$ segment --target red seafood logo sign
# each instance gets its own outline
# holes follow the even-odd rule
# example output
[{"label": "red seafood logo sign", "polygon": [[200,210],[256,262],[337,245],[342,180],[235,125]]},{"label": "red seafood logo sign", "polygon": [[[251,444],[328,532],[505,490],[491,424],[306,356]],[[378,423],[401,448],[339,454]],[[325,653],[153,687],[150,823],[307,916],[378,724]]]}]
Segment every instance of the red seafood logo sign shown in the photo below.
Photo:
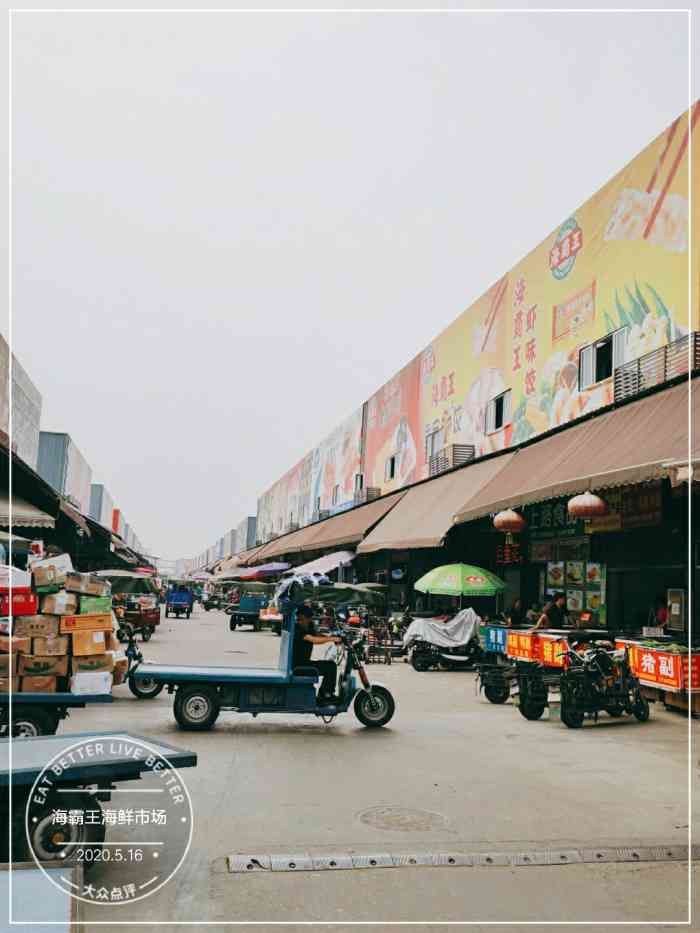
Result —
[{"label": "red seafood logo sign", "polygon": [[484,584],[488,581],[482,576],[472,575],[466,577],[466,581],[471,584]]},{"label": "red seafood logo sign", "polygon": [[575,264],[576,256],[583,246],[583,236],[582,231],[575,217],[571,217],[562,225],[556,235],[554,244],[549,254],[549,262],[551,274],[557,279],[564,279],[569,273]]}]

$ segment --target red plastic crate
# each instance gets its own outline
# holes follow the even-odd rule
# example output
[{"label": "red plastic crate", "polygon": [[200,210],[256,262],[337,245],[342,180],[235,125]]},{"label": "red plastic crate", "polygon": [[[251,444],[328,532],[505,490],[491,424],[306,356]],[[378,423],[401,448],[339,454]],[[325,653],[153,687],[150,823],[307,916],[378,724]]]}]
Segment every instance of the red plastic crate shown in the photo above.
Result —
[{"label": "red plastic crate", "polygon": [[8,616],[33,615],[38,612],[38,596],[29,589],[13,589],[12,596],[12,603],[10,606],[10,596],[8,592],[0,593],[0,616]]}]

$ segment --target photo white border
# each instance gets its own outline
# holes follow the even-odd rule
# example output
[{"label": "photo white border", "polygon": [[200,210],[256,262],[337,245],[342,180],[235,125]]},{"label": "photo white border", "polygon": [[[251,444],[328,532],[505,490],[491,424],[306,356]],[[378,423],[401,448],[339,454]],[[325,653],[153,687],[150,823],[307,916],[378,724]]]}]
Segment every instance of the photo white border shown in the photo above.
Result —
[{"label": "photo white border", "polygon": [[[12,189],[12,66],[12,17],[17,14],[134,14],[287,14],[371,14],[415,15],[552,14],[686,14],[688,30],[688,192],[689,212],[688,235],[688,331],[692,334],[692,237],[693,217],[692,185],[693,177],[692,144],[693,75],[692,64],[693,10],[687,7],[671,8],[492,8],[457,9],[445,8],[354,8],[199,8],[111,8],[86,9],[64,8],[8,8],[8,275],[9,415],[8,426],[10,443],[9,472],[9,512],[10,534],[13,526],[12,497],[12,444],[13,422],[12,414],[13,336],[12,224],[13,212]],[[146,926],[354,926],[603,926],[692,926],[692,874],[692,703],[689,698],[687,721],[688,747],[688,921],[432,921],[174,921],[138,921]],[[688,621],[692,627],[693,589],[694,577],[692,523],[692,339],[688,348],[689,361],[688,426]],[[8,920],[11,926],[19,925],[11,917],[13,870],[10,862],[9,879]],[[92,921],[81,921],[79,925],[115,925],[134,926],[132,921]],[[65,925],[63,921],[31,922],[21,921],[28,926]],[[9,729],[9,763],[11,776],[13,737]],[[12,780],[9,782],[9,805],[12,812]],[[8,543],[10,566],[12,562],[12,536]],[[689,665],[692,665],[693,649],[689,639]],[[12,722],[12,692],[7,714]],[[8,819],[8,840],[11,840],[12,822]],[[12,598],[12,582],[10,578],[10,603]]]}]

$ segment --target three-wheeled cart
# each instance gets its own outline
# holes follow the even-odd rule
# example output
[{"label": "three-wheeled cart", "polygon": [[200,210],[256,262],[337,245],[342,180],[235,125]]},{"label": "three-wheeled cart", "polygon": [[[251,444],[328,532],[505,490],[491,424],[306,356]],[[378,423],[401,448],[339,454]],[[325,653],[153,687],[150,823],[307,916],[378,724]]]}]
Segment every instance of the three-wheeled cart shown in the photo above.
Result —
[{"label": "three-wheeled cart", "polygon": [[[80,813],[100,811],[100,803],[111,799],[111,792],[119,782],[139,780],[144,773],[151,773],[147,760],[128,753],[129,743],[145,743],[172,768],[194,767],[197,763],[197,754],[159,742],[124,732],[110,733],[92,732],[28,738],[16,741],[0,739],[0,808],[3,813],[10,813],[10,785],[12,789],[11,825],[12,829],[12,862],[32,859],[30,847],[43,863],[63,860],[77,845],[86,848],[101,846],[105,838],[105,822],[93,819],[77,819],[68,825],[57,824],[51,818],[54,811],[61,810]],[[51,791],[42,808],[43,818],[32,826],[29,840],[25,829],[27,804],[35,782],[57,755],[67,754],[81,742],[104,740],[108,746],[102,756],[81,756],[58,773],[51,772]],[[9,861],[7,832],[0,834],[0,862]],[[10,770],[10,743],[12,747],[12,766]]]},{"label": "three-wheeled cart", "polygon": [[[12,720],[14,736],[31,737],[56,734],[60,720],[68,717],[69,709],[82,708],[91,704],[112,702],[112,694],[78,694],[63,692],[59,693],[12,693]],[[5,736],[9,733],[10,698],[8,694],[0,694],[0,736]]]},{"label": "three-wheeled cart", "polygon": [[479,632],[479,639],[482,651],[481,658],[475,666],[478,674],[479,688],[484,690],[485,697],[493,704],[503,704],[510,698],[512,685],[516,677],[516,669],[515,662],[506,655],[507,635],[510,630],[502,625],[481,625]]},{"label": "three-wheeled cart", "polygon": [[[383,684],[370,682],[363,665],[361,638],[356,631],[346,630],[345,634],[338,633],[336,693],[319,701],[314,686],[321,678],[312,658],[302,669],[293,665],[293,649],[296,612],[291,612],[282,631],[278,664],[276,668],[260,668],[148,664],[135,669],[132,675],[137,685],[142,678],[152,684],[163,684],[174,697],[174,716],[179,726],[186,730],[203,731],[212,728],[222,710],[233,710],[257,715],[261,713],[308,714],[329,721],[352,705],[356,716],[366,727],[381,727],[390,721],[395,709],[394,698]],[[353,671],[358,673],[361,686],[357,684]]]}]

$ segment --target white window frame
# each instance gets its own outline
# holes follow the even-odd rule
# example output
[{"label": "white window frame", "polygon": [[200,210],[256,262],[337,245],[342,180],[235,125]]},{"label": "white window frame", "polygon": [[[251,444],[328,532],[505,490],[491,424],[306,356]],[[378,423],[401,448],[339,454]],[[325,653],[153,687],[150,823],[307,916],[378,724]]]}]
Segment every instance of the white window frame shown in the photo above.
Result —
[{"label": "white window frame", "polygon": [[425,438],[425,457],[426,463],[430,461],[430,459],[440,453],[444,446],[441,440],[442,428],[439,426],[433,430],[426,433]]},{"label": "white window frame", "polygon": [[[612,332],[582,348],[579,354],[579,370],[578,375],[579,391],[585,390],[614,377],[615,370],[626,362],[626,350],[630,330],[629,326],[624,326]],[[610,375],[596,380],[597,358],[597,349],[610,341],[612,345],[612,362]]]},{"label": "white window frame", "polygon": [[[496,396],[487,403],[485,415],[485,433],[490,434],[495,433],[501,430],[511,423],[512,419],[512,390],[508,389]],[[502,417],[501,424],[496,425],[496,412],[497,402],[501,399],[503,400]]]},{"label": "white window frame", "polygon": [[361,472],[355,474],[354,485],[354,489],[356,493],[362,492],[364,487],[364,476]]},{"label": "white window frame", "polygon": [[340,487],[338,483],[333,487],[332,496],[332,505],[335,506],[339,504],[340,492]]}]

